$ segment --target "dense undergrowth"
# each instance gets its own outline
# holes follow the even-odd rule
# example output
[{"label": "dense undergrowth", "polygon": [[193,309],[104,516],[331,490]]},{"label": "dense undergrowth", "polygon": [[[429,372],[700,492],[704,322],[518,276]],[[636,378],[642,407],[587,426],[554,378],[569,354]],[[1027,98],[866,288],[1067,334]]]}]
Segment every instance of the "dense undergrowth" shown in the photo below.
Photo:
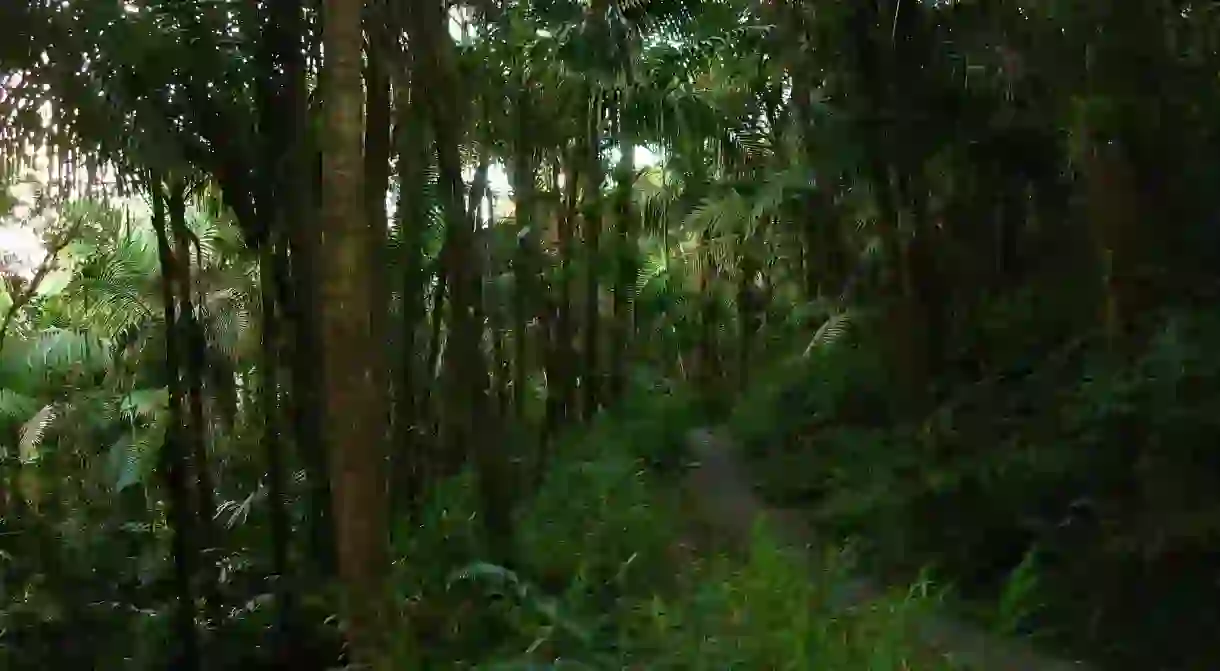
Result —
[{"label": "dense undergrowth", "polygon": [[[679,395],[654,394],[629,401],[622,411],[567,442],[538,493],[520,512],[518,563],[512,569],[478,561],[485,551],[479,544],[473,504],[460,476],[448,484],[429,505],[425,524],[407,537],[399,555],[447,558],[424,566],[406,566],[399,575],[399,589],[436,616],[416,613],[414,618],[427,663],[441,668],[550,669],[904,669],[918,659],[906,625],[911,615],[930,604],[906,593],[850,616],[836,616],[822,600],[846,569],[846,562],[822,564],[815,580],[805,557],[782,548],[764,526],[758,527],[749,548],[731,548],[716,537],[714,520],[700,520],[672,479],[681,467],[684,434],[702,414]],[[940,668],[925,661],[913,668]]]},{"label": "dense undergrowth", "polygon": [[[1118,352],[1099,336],[1032,339],[1029,334],[1052,331],[1029,315],[1004,337],[1009,347],[990,347],[983,374],[945,380],[932,412],[914,422],[890,414],[885,369],[866,337],[814,351],[797,366],[791,360],[755,385],[733,416],[734,432],[752,458],[764,493],[776,502],[809,508],[819,527],[832,536],[857,539],[872,572],[903,581],[925,567],[954,588],[963,608],[1003,632],[1033,636],[1045,645],[1089,655],[1109,668],[1214,669],[1214,633],[1220,625],[1219,518],[1220,460],[1214,442],[1220,393],[1220,322],[1211,311],[1184,309],[1146,316],[1139,348]],[[1013,310],[1000,303],[991,311]]]},{"label": "dense undergrowth", "polygon": [[[933,604],[924,597],[899,591],[891,599],[848,615],[833,612],[824,600],[849,566],[836,552],[813,573],[806,557],[782,548],[760,523],[748,548],[731,547],[716,534],[716,520],[701,519],[676,483],[683,467],[684,432],[705,418],[682,394],[660,392],[632,397],[619,412],[564,440],[537,494],[519,508],[516,562],[510,568],[486,562],[469,472],[444,481],[424,507],[417,523],[396,530],[394,587],[397,602],[417,646],[403,652],[400,668],[557,669],[937,669],[941,664],[919,656],[907,626],[911,617]],[[170,643],[170,601],[153,590],[130,590],[142,599],[120,604],[126,593],[95,579],[89,583],[94,602],[85,604],[71,594],[29,593],[1,612],[6,669],[45,668],[47,663],[92,663],[98,668],[155,668]],[[233,522],[239,541],[229,549],[227,592],[233,603],[211,637],[211,668],[259,668],[272,653],[267,632],[274,630],[271,594],[260,593],[265,584],[247,577],[266,569],[256,551],[259,538],[239,534],[244,518]],[[302,654],[319,667],[338,649],[331,596],[324,590],[305,590],[304,611],[314,615]],[[74,559],[121,576],[119,566],[103,566],[101,554],[115,550],[100,539]],[[245,513],[259,518],[259,503]]]}]

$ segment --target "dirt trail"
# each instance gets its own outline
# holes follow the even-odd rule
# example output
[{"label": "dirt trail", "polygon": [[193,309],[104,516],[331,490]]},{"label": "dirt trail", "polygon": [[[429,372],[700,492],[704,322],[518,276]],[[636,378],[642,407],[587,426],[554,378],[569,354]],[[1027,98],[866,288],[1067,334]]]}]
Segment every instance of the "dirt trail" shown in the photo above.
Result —
[{"label": "dirt trail", "polygon": [[[755,494],[744,474],[746,470],[735,462],[731,445],[726,439],[707,429],[696,429],[688,434],[689,447],[699,463],[689,474],[686,486],[705,518],[735,542],[747,541],[756,520],[763,514],[774,523],[782,541],[789,545],[801,548],[818,547],[811,530],[798,515],[788,511],[769,509]],[[1024,641],[1000,637],[980,627],[939,614],[931,614],[916,622],[918,639],[931,651],[965,668],[977,671],[1094,671],[1087,664],[1052,658],[1036,651]],[[841,585],[830,598],[831,607],[841,611],[867,604],[880,598],[884,592],[878,584],[865,578],[858,578]]]}]

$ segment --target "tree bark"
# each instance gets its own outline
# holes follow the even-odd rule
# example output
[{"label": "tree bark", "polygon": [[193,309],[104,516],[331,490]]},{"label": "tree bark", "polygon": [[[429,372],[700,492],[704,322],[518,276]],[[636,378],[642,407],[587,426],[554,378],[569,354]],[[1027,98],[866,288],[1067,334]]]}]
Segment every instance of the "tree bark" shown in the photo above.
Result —
[{"label": "tree bark", "polygon": [[391,628],[386,579],[389,567],[386,482],[383,474],[384,450],[384,388],[378,388],[373,370],[385,367],[377,355],[381,344],[373,341],[371,313],[372,252],[364,198],[364,168],[362,154],[362,3],[326,0],[323,33],[325,59],[322,197],[321,301],[324,375],[326,400],[324,433],[330,457],[332,494],[339,571],[344,593],[344,606],[353,661],[374,669],[390,669],[388,632]]}]

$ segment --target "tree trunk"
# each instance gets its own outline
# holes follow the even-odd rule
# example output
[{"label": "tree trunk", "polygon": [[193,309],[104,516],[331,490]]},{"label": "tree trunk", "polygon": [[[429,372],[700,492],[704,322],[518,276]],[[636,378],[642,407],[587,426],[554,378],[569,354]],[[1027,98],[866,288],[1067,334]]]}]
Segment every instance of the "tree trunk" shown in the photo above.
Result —
[{"label": "tree trunk", "polygon": [[482,276],[474,246],[475,221],[468,215],[462,179],[459,144],[469,110],[460,85],[455,49],[444,28],[448,20],[439,3],[423,2],[413,4],[407,33],[418,51],[415,74],[431,94],[428,99],[437,155],[441,200],[447,228],[446,249],[443,256],[451,290],[450,311],[450,344],[445,367],[446,405],[444,419],[448,450],[473,454],[478,475],[480,504],[491,560],[510,564],[512,535],[511,518],[511,490],[507,487],[508,460],[491,433],[496,424],[488,398],[490,382],[486,359],[481,349],[482,324],[476,319]]},{"label": "tree trunk", "polygon": [[633,134],[629,126],[630,98],[633,81],[632,44],[626,47],[629,61],[626,65],[626,81],[617,110],[618,134],[617,141],[621,154],[615,170],[616,184],[614,202],[617,219],[616,246],[617,276],[613,294],[613,323],[614,333],[611,339],[615,350],[612,355],[610,378],[610,395],[615,402],[620,401],[626,388],[627,364],[632,352],[632,344],[635,335],[634,316],[631,297],[638,270],[636,266],[636,235],[635,214],[632,200],[635,170],[634,161],[635,146]]},{"label": "tree trunk", "polygon": [[526,332],[532,306],[537,304],[534,293],[537,289],[535,281],[534,241],[539,235],[533,230],[534,220],[535,167],[529,127],[530,101],[523,84],[517,100],[517,127],[511,176],[515,202],[516,219],[519,227],[516,249],[512,261],[514,280],[512,316],[514,354],[513,358],[512,405],[519,420],[524,420],[529,367]]},{"label": "tree trunk", "polygon": [[[580,178],[580,172],[577,168],[576,151],[573,147],[566,162],[563,210],[560,215],[558,235],[560,261],[558,276],[559,288],[554,343],[554,380],[556,400],[551,409],[557,414],[548,423],[558,426],[572,419],[576,398],[576,370],[575,331],[571,304],[574,245],[574,231],[577,203],[577,188]],[[548,370],[548,395],[553,377]]]},{"label": "tree trunk", "polygon": [[[288,407],[294,445],[306,473],[309,549],[313,567],[322,578],[331,580],[337,573],[336,543],[331,511],[332,499],[323,424],[325,404],[322,392],[325,383],[322,366],[321,329],[314,311],[319,302],[320,194],[317,183],[321,176],[319,148],[308,133],[311,113],[307,97],[305,57],[298,43],[280,46],[278,57],[283,60],[282,118],[268,119],[267,123],[276,129],[286,125],[286,138],[292,152],[291,158],[282,161],[277,186],[284,195],[276,204],[277,215],[290,224],[280,232],[286,236],[290,282],[276,283],[280,312],[292,331],[290,356],[291,382]],[[283,37],[306,33],[299,0],[282,0],[289,6],[281,7],[275,22]],[[277,249],[276,266],[283,262],[285,249]],[[311,50],[320,46],[320,39],[309,40]]]},{"label": "tree trunk", "polygon": [[401,336],[399,374],[395,387],[394,450],[392,456],[393,480],[393,496],[396,509],[410,509],[422,501],[423,467],[419,426],[422,419],[419,406],[419,391],[432,373],[421,368],[424,358],[417,353],[417,332],[424,313],[425,274],[423,270],[422,237],[426,230],[425,196],[422,191],[428,159],[425,109],[418,101],[419,91],[403,91],[398,94],[396,131],[398,159],[398,179],[399,199],[396,214],[402,242],[403,253],[401,287]]},{"label": "tree trunk", "polygon": [[381,344],[373,341],[370,287],[373,280],[373,255],[365,213],[362,150],[362,3],[326,0],[323,33],[325,55],[322,198],[321,298],[323,357],[326,400],[324,434],[328,446],[339,572],[344,591],[344,607],[353,662],[376,669],[390,669],[388,633],[391,629],[387,579],[389,566],[384,439],[384,388],[378,388],[373,371],[386,363],[377,357]]},{"label": "tree trunk", "polygon": [[584,332],[584,364],[581,371],[582,397],[582,417],[586,422],[591,420],[596,413],[600,402],[600,345],[599,341],[600,319],[599,249],[602,223],[601,208],[601,188],[603,177],[600,153],[601,93],[592,89],[589,96],[587,126],[585,183],[583,191],[583,216],[586,265]]},{"label": "tree trunk", "polygon": [[[278,652],[281,660],[289,659],[291,642],[296,638],[297,606],[289,561],[292,533],[287,488],[289,466],[283,438],[285,417],[281,403],[280,364],[294,361],[303,345],[316,350],[312,319],[307,325],[301,317],[300,305],[312,306],[314,292],[312,272],[297,273],[312,267],[307,260],[296,269],[291,238],[311,228],[314,211],[307,172],[314,154],[304,151],[307,117],[302,46],[305,34],[301,0],[278,0],[267,4],[262,36],[260,93],[265,152],[263,170],[255,197],[258,214],[271,228],[258,257],[262,314],[261,353],[258,398],[263,431],[261,441],[266,467],[272,567],[277,605]],[[325,479],[325,468],[317,468],[317,456],[303,459],[310,485],[310,530],[317,530],[324,521],[328,498],[311,495]],[[319,455],[322,450],[310,428],[300,428],[301,404],[317,397],[290,395],[298,439],[313,441],[312,445],[298,444],[298,450]],[[312,549],[324,575],[334,575],[330,535],[321,535]],[[282,327],[295,326],[295,348],[290,346]]]},{"label": "tree trunk", "polygon": [[[185,186],[181,182],[171,185],[167,206],[174,243],[173,259],[179,305],[178,326],[185,349],[185,362],[184,377],[188,413],[184,418],[183,432],[184,446],[191,456],[196,478],[197,532],[203,553],[211,553],[217,550],[213,521],[215,514],[214,491],[208,454],[202,393],[205,340],[194,304],[190,246],[191,241],[198,242],[188,230],[186,221]],[[218,623],[220,618],[217,566],[213,560],[203,559],[204,571],[202,589],[207,617],[213,623]]]},{"label": "tree trunk", "polygon": [[191,497],[188,483],[189,471],[189,454],[182,438],[184,422],[180,356],[174,283],[174,260],[169,241],[163,183],[158,175],[150,180],[153,210],[152,221],[156,236],[161,275],[161,296],[163,304],[165,329],[165,375],[167,379],[169,422],[161,455],[161,469],[165,476],[170,496],[170,516],[173,532],[172,549],[177,610],[175,617],[175,637],[180,647],[172,666],[190,671],[196,671],[202,667],[198,633],[195,623],[196,611],[193,587],[194,567],[198,564],[196,547],[193,542],[195,517],[192,513]]},{"label": "tree trunk", "polygon": [[[388,320],[390,304],[390,291],[386,268],[386,252],[388,229],[386,201],[389,188],[390,170],[391,95],[389,77],[379,49],[375,40],[366,55],[366,122],[364,148],[365,184],[365,204],[367,216],[370,269],[369,275],[371,344],[375,349],[375,360],[388,361]],[[390,384],[389,369],[385,366],[374,366],[371,370],[373,386],[385,392],[376,395],[373,400],[381,404],[373,409],[381,419],[376,425],[383,431],[380,440],[384,445],[389,440],[390,412],[388,391]],[[378,30],[370,20],[367,31],[371,36]],[[374,12],[370,18],[380,18],[380,12]]]}]

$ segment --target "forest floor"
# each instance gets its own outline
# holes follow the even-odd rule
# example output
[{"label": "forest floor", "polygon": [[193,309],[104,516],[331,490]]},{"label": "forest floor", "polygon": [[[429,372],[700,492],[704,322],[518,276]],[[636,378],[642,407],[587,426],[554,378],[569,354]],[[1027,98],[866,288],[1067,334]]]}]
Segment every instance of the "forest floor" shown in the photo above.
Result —
[{"label": "forest floor", "polygon": [[[736,458],[733,442],[723,434],[706,429],[695,429],[687,435],[690,450],[697,461],[684,483],[686,494],[698,511],[700,527],[735,547],[746,546],[758,522],[764,519],[784,545],[815,557],[827,547],[827,542],[816,538],[815,530],[808,522],[812,511],[768,507],[755,492],[749,469]],[[1035,650],[1024,640],[1000,636],[980,626],[939,610],[918,615],[912,623],[913,633],[928,657],[926,662],[929,667],[943,667],[947,661],[951,667],[979,671],[1089,671],[1084,663],[1061,660]],[[868,608],[886,595],[886,587],[868,578],[858,577],[837,585],[828,598],[828,604],[835,613]]]}]

